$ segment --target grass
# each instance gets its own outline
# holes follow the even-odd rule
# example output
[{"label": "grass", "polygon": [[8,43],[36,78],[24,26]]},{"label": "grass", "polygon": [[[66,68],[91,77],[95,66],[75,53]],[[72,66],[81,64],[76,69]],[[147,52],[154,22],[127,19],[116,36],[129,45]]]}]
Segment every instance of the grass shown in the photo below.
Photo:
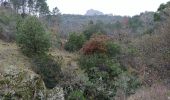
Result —
[{"label": "grass", "polygon": [[0,67],[3,67],[12,65],[25,68],[29,68],[29,69],[33,66],[30,62],[30,59],[24,56],[19,50],[19,49],[15,43],[11,43],[3,42],[1,39],[0,42]]},{"label": "grass", "polygon": [[62,66],[61,66],[63,70],[66,69],[71,66],[73,67],[77,67],[78,68],[77,62],[78,54],[74,53],[70,53],[63,50],[55,49],[50,50],[50,51],[49,55],[50,54],[56,58],[57,60],[59,56],[62,60],[63,58]]},{"label": "grass", "polygon": [[[2,67],[3,69],[3,67],[12,65],[24,68],[28,68],[31,69],[35,66],[31,63],[31,59],[23,55],[22,53],[17,46],[16,43],[8,43],[1,40],[0,41],[0,67]],[[49,54],[51,54],[54,58],[54,59],[58,60],[59,56],[62,60],[62,63],[61,68],[63,72],[69,71],[67,70],[73,71],[77,73],[81,73],[84,71],[80,70],[80,69],[77,63],[78,54],[73,53],[69,53],[65,51],[62,51],[57,49],[54,49],[50,50]]]},{"label": "grass", "polygon": [[[71,87],[76,85],[77,84],[85,84],[83,83],[88,81],[88,78],[86,74],[85,76],[84,70],[82,70],[79,66],[77,61],[79,56],[78,54],[74,53],[70,53],[63,50],[54,49],[50,51],[50,54],[55,58],[56,56],[56,60],[58,56],[61,57],[62,57],[63,61],[61,67],[61,71],[62,69],[63,76],[59,81],[59,85],[65,88],[69,87],[70,85]],[[65,89],[66,94],[68,92],[67,89]]]},{"label": "grass", "polygon": [[169,100],[170,96],[170,91],[166,85],[159,83],[157,84],[155,84],[150,87],[146,87],[142,89],[139,89],[134,95],[130,96],[128,100]]}]

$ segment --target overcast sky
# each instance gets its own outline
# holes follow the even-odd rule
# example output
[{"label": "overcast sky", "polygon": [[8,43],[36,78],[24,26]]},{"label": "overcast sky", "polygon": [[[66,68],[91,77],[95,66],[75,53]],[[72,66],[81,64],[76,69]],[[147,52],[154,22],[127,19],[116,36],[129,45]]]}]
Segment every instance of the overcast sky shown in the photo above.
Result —
[{"label": "overcast sky", "polygon": [[63,15],[64,14],[85,14],[87,10],[91,9],[98,10],[106,14],[121,15],[127,15],[132,16],[138,14],[142,13],[140,12],[151,11],[156,11],[159,6],[161,3],[165,3],[170,0],[47,0],[47,2],[50,8],[51,9],[57,6]]}]

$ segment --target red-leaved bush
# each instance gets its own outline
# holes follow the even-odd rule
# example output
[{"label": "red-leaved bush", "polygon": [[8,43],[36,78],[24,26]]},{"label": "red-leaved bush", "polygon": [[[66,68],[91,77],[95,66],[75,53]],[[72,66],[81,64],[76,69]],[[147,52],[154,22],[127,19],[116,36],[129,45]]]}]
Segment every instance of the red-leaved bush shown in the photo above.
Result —
[{"label": "red-leaved bush", "polygon": [[81,50],[81,52],[85,55],[90,55],[96,53],[106,53],[107,51],[107,49],[105,43],[109,40],[111,39],[107,36],[105,35],[93,35],[91,39],[85,43]]}]

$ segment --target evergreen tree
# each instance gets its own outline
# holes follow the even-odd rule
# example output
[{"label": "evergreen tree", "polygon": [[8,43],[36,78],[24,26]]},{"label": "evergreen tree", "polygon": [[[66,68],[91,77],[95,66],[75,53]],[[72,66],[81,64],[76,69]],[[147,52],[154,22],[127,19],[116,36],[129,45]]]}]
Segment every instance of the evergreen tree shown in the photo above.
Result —
[{"label": "evergreen tree", "polygon": [[40,21],[35,17],[28,17],[22,22],[18,23],[17,30],[17,42],[19,45],[24,54],[29,55],[27,56],[37,55],[37,54],[39,55],[44,54],[47,50],[48,52],[49,46],[50,48],[49,36],[46,32],[46,31]]}]

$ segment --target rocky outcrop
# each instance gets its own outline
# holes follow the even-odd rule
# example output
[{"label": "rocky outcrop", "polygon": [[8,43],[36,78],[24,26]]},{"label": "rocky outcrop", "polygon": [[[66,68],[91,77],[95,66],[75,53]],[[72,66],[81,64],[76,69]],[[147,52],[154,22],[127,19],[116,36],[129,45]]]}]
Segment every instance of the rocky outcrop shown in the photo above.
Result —
[{"label": "rocky outcrop", "polygon": [[36,74],[32,71],[28,69],[24,68],[19,68],[18,66],[10,65],[11,66],[6,66],[4,67],[0,66],[0,100],[36,100],[64,100],[64,96],[63,89],[59,87],[56,87],[50,90],[46,89],[46,88],[43,81],[42,80],[39,75]]},{"label": "rocky outcrop", "polygon": [[87,11],[85,15],[88,16],[92,16],[101,15],[105,15],[103,13],[97,10],[96,10],[91,9]]}]

